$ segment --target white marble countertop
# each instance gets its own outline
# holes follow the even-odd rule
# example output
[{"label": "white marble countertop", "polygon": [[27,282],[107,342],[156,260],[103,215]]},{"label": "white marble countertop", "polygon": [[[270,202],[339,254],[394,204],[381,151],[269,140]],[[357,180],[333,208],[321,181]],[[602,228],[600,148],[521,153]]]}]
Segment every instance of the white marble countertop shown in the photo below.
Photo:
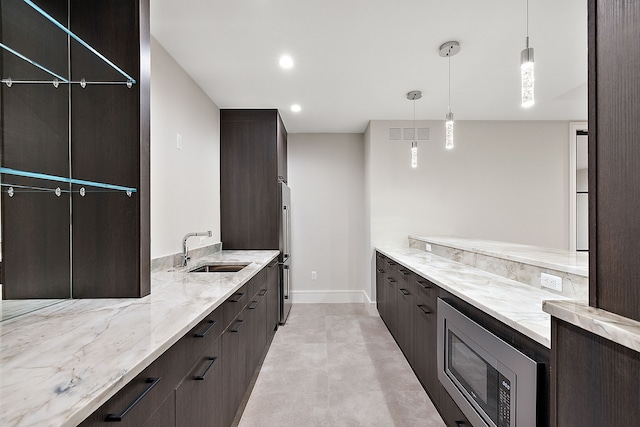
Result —
[{"label": "white marble countertop", "polygon": [[278,251],[225,251],[192,262],[190,269],[206,262],[251,262],[238,273],[187,273],[183,271],[153,273],[151,277],[151,295],[138,299],[84,299],[68,300],[0,323],[0,426],[75,426],[92,413],[225,300],[278,255]]},{"label": "white marble countertop", "polygon": [[563,300],[562,296],[462,264],[416,249],[407,248],[395,249],[376,249],[380,252],[470,304],[550,349],[551,322],[550,315],[542,310],[543,300]]},{"label": "white marble countertop", "polygon": [[589,272],[588,252],[574,252],[552,248],[545,248],[521,244],[477,239],[437,236],[408,236],[413,239],[455,248],[467,251],[534,265],[587,277]]},{"label": "white marble countertop", "polygon": [[604,338],[636,351],[640,353],[640,322],[600,309],[588,306],[587,304],[573,301],[544,301],[543,310],[553,316]]}]

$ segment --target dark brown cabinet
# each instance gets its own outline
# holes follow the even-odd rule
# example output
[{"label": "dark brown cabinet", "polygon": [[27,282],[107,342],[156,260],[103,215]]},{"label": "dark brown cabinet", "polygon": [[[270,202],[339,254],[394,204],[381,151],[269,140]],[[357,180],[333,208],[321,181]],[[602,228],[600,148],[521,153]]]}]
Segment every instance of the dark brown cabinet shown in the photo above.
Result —
[{"label": "dark brown cabinet", "polygon": [[227,249],[280,249],[280,222],[281,208],[278,181],[287,179],[286,153],[287,139],[287,132],[277,110],[220,110],[220,177],[221,239]]},{"label": "dark brown cabinet", "polygon": [[415,304],[415,280],[412,280],[415,275],[408,270],[403,268],[399,268],[397,276],[397,299],[396,316],[397,326],[396,324],[397,341],[406,358],[412,360],[414,356],[414,317],[413,308]]},{"label": "dark brown cabinet", "polygon": [[377,304],[380,315],[398,344],[415,373],[448,426],[458,427],[471,425],[457,405],[439,381],[437,367],[437,299],[441,298],[489,331],[539,363],[539,389],[536,412],[539,426],[548,426],[549,414],[549,350],[541,345],[446,291],[382,254],[376,252],[376,282]]},{"label": "dark brown cabinet", "polygon": [[267,341],[270,342],[275,334],[279,324],[279,319],[278,315],[279,311],[279,299],[278,295],[279,279],[279,268],[278,261],[274,260],[267,268],[267,294],[266,292],[267,316],[266,327]]},{"label": "dark brown cabinet", "polygon": [[[112,0],[96,3],[74,0],[63,2],[37,1],[39,7],[135,79],[130,88],[125,84],[127,80],[103,60],[73,39],[25,2],[2,2],[0,29],[3,42],[62,77],[57,85],[26,83],[1,86],[0,133],[1,166],[15,170],[135,188],[130,197],[123,191],[105,191],[92,186],[3,173],[1,183],[16,186],[12,197],[2,188],[2,290],[4,299],[56,298],[142,297],[150,293],[149,155],[150,123],[149,0]],[[1,77],[25,81],[53,81],[55,77],[2,49],[0,64]],[[93,82],[118,82],[123,84],[93,84]],[[53,193],[59,186],[60,196]],[[78,84],[84,78],[86,85]],[[41,190],[23,192],[35,188]]]},{"label": "dark brown cabinet", "polygon": [[[121,417],[121,425],[129,426],[180,427],[227,427],[231,425],[253,376],[271,341],[278,317],[277,304],[269,303],[269,291],[274,286],[272,270],[278,268],[276,261],[259,272],[133,380],[83,422],[82,426],[98,426],[111,425],[108,415]],[[264,328],[271,318],[273,328]]]},{"label": "dark brown cabinet", "polygon": [[175,391],[175,402],[177,426],[202,427],[217,427],[222,426],[222,413],[221,409],[223,396],[222,379],[222,339],[217,339],[203,354]]},{"label": "dark brown cabinet", "polygon": [[418,378],[435,401],[436,390],[438,390],[439,382],[437,378],[436,342],[437,324],[436,310],[437,304],[437,288],[428,281],[419,277],[414,275],[415,282],[416,296],[412,310],[414,321],[413,340],[414,344],[413,365],[414,370]]},{"label": "dark brown cabinet", "polygon": [[[637,73],[640,66],[640,51],[637,47],[640,36],[640,1],[588,0],[588,17],[589,179],[589,305],[638,321],[640,317],[640,264],[637,260],[640,256],[640,228],[634,214],[640,209],[640,146],[637,139],[640,133],[640,84]],[[552,426],[637,425],[640,417],[639,401],[640,353],[556,318],[552,318]]]}]

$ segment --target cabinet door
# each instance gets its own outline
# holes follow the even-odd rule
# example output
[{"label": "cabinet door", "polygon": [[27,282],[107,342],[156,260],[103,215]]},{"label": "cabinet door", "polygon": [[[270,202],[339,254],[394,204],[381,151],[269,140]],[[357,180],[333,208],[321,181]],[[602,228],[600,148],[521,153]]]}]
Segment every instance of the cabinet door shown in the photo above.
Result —
[{"label": "cabinet door", "polygon": [[386,263],[388,269],[385,275],[385,298],[384,296],[385,306],[384,310],[385,314],[384,320],[389,330],[394,337],[394,339],[397,335],[397,323],[396,319],[397,313],[397,297],[398,291],[396,275],[397,275],[397,264],[391,260],[387,259]]},{"label": "cabinet door", "polygon": [[436,331],[437,325],[436,312],[434,308],[418,298],[417,297],[412,312],[414,319],[414,333],[413,337],[414,345],[414,352],[413,369],[423,386],[433,398],[437,395],[437,365],[436,360],[437,352]]},{"label": "cabinet door", "polygon": [[176,404],[175,400],[176,396],[175,392],[171,392],[167,397],[163,403],[158,408],[155,412],[143,425],[143,427],[172,427],[176,426]]},{"label": "cabinet door", "polygon": [[380,253],[376,253],[376,303],[377,307],[380,317],[384,319],[385,315],[385,299],[386,291],[384,287],[386,281],[385,277],[386,269],[386,257]]},{"label": "cabinet door", "polygon": [[267,268],[267,292],[266,296],[267,300],[267,320],[266,324],[267,336],[267,342],[270,342],[274,335],[279,323],[279,297],[278,292],[279,286],[279,271],[280,271],[277,260],[274,260]]},{"label": "cabinet door", "polygon": [[222,371],[221,360],[222,340],[218,339],[201,355],[200,359],[194,366],[176,390],[176,400],[177,426],[192,427],[216,427],[222,425]]},{"label": "cabinet door", "polygon": [[223,335],[222,347],[223,371],[222,376],[223,398],[222,425],[227,426],[231,425],[240,404],[246,388],[246,373],[247,355],[248,331],[244,324],[244,310],[231,324]]},{"label": "cabinet door", "polygon": [[396,339],[407,360],[411,364],[413,360],[414,320],[413,308],[415,304],[415,293],[413,275],[409,270],[402,268],[398,269],[397,294],[396,332],[397,334]]},{"label": "cabinet door", "polygon": [[247,360],[245,382],[245,386],[247,386],[258,364],[263,351],[266,345],[266,330],[264,326],[266,319],[266,289],[264,289],[265,292],[261,297],[262,291],[259,291],[247,305],[245,320],[248,338],[247,347]]}]

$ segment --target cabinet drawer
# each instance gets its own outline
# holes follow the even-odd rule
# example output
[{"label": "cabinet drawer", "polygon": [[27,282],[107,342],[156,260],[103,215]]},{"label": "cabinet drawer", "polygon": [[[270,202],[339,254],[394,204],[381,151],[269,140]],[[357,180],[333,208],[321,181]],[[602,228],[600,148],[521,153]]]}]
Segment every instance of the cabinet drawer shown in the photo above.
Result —
[{"label": "cabinet drawer", "polygon": [[224,328],[228,327],[233,320],[242,310],[246,306],[248,299],[248,283],[243,286],[235,293],[228,298],[223,305]]},{"label": "cabinet drawer", "polygon": [[429,305],[429,307],[435,310],[438,292],[437,286],[425,279],[417,275],[413,274],[411,279],[414,283],[417,298],[423,303]]},{"label": "cabinet drawer", "polygon": [[183,346],[183,356],[185,360],[182,365],[187,369],[194,364],[199,356],[219,338],[226,326],[223,317],[223,306],[220,306],[208,315],[182,338],[177,345]]},{"label": "cabinet drawer", "polygon": [[176,390],[176,409],[178,426],[201,427],[216,427],[221,425],[222,419],[222,356],[221,352],[222,346],[222,337],[201,353],[198,360]]},{"label": "cabinet drawer", "polygon": [[248,298],[251,299],[256,295],[256,293],[263,289],[266,282],[266,276],[267,274],[266,269],[262,269],[259,273],[254,276],[247,284],[248,288]]},{"label": "cabinet drawer", "polygon": [[[118,426],[128,426],[135,427],[142,426],[161,407],[167,396],[171,394],[186,372],[180,368],[186,363],[181,356],[181,347],[178,342],[168,350],[154,362],[127,384],[116,394],[79,425],[84,426],[114,426],[113,421],[118,421]],[[158,426],[171,425],[169,421]]]}]

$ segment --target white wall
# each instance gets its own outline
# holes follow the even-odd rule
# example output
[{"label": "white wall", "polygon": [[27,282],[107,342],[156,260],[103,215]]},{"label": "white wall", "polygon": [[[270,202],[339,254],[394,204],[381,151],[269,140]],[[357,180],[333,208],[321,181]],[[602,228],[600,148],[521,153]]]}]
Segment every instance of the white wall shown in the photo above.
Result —
[{"label": "white wall", "polygon": [[[151,257],[155,258],[181,252],[181,240],[187,232],[212,230],[214,235],[201,243],[198,238],[192,238],[189,242],[190,249],[220,241],[219,152],[219,109],[153,37],[151,41]],[[182,136],[183,150],[176,149],[176,136],[179,132]]]},{"label": "white wall", "polygon": [[[365,300],[364,289],[369,286],[367,277],[364,175],[364,142],[362,134],[288,134],[288,180],[292,193],[292,282],[295,302],[361,302]],[[311,280],[311,271],[317,271],[317,280]]]},{"label": "white wall", "polygon": [[[407,235],[448,235],[495,240],[567,249],[569,238],[568,176],[569,170],[568,122],[546,121],[513,121],[505,122],[483,121],[456,121],[454,150],[444,149],[443,121],[419,121],[418,127],[430,127],[430,141],[419,143],[419,165],[417,169],[410,168],[410,141],[388,141],[388,127],[413,127],[413,122],[385,121],[371,121],[366,134],[367,160],[368,209],[370,213],[370,247],[407,247]],[[373,252],[371,248],[367,260],[373,263]]]}]

